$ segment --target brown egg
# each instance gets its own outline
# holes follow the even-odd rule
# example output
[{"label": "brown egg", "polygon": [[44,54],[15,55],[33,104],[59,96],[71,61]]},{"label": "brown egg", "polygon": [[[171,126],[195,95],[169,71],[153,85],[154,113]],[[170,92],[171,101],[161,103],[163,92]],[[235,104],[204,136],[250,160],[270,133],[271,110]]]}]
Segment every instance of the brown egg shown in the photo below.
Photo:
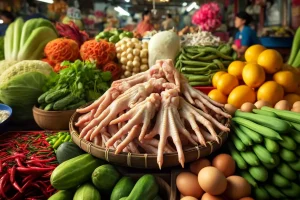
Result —
[{"label": "brown egg", "polygon": [[228,114],[232,115],[232,117],[237,109],[236,107],[230,104],[225,104],[225,106],[224,107]]},{"label": "brown egg", "polygon": [[297,108],[300,107],[300,101],[296,101],[293,105],[293,108]]},{"label": "brown egg", "polygon": [[261,109],[261,107],[265,106],[272,107],[272,106],[269,102],[262,100],[257,101],[254,105],[255,105],[257,109]]},{"label": "brown egg", "polygon": [[176,185],[181,194],[185,196],[191,196],[197,198],[201,197],[204,192],[203,191],[200,187],[198,182],[197,180],[197,176],[192,173],[188,172],[183,172],[179,174],[176,179]]},{"label": "brown egg", "polygon": [[286,100],[282,100],[278,102],[277,102],[274,107],[275,109],[282,110],[290,110],[291,108],[291,107],[290,103]]},{"label": "brown egg", "polygon": [[227,184],[226,178],[223,173],[216,168],[214,167],[205,167],[199,172],[198,177],[198,181],[201,188],[206,192],[212,195],[219,195],[223,193],[226,190]]},{"label": "brown egg", "polygon": [[242,177],[238,176],[229,176],[231,177],[227,177],[227,187],[225,192],[225,196],[231,200],[236,200],[241,199],[241,198],[250,196],[251,192],[251,187],[249,183]]},{"label": "brown egg", "polygon": [[206,193],[202,196],[201,200],[225,200],[221,197],[219,196],[215,196],[208,194],[210,193]]},{"label": "brown egg", "polygon": [[292,108],[291,111],[294,112],[300,113],[300,107],[294,107],[296,108]]},{"label": "brown egg", "polygon": [[185,197],[184,196],[184,195],[180,194],[180,199]]},{"label": "brown egg", "polygon": [[203,158],[205,159],[200,159],[191,163],[190,166],[190,171],[195,174],[198,175],[198,173],[201,172],[199,171],[205,167],[210,166],[211,166],[211,162],[207,159]]},{"label": "brown egg", "polygon": [[240,199],[238,200],[255,200],[253,198],[249,197],[245,197]]},{"label": "brown egg", "polygon": [[181,200],[199,200],[197,198],[189,196],[187,196],[180,199]]},{"label": "brown egg", "polygon": [[220,154],[215,157],[212,162],[212,166],[213,166],[220,170],[225,176],[226,177],[233,175],[235,171],[235,166],[236,168],[235,162],[231,156],[227,154]]},{"label": "brown egg", "polygon": [[249,102],[247,102],[243,104],[242,105],[240,109],[241,111],[246,112],[252,112],[253,109],[256,109],[256,107],[253,103]]}]

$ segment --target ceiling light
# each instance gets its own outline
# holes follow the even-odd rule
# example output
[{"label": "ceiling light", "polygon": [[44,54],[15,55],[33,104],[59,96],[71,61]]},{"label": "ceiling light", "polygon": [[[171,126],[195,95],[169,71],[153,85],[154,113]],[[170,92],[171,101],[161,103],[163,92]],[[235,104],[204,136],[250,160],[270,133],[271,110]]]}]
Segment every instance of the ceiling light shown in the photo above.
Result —
[{"label": "ceiling light", "polygon": [[3,24],[4,23],[3,20],[0,20],[0,24]]},{"label": "ceiling light", "polygon": [[126,0],[124,1],[129,3],[130,1],[131,0]]},{"label": "ceiling light", "polygon": [[118,12],[119,12],[120,15],[130,16],[130,13],[123,9],[122,7],[118,6],[119,7],[115,7],[114,10]]},{"label": "ceiling light", "polygon": [[183,2],[182,6],[184,7],[188,5],[187,2]]},{"label": "ceiling light", "polygon": [[55,2],[52,0],[36,0],[38,1],[51,4]]}]

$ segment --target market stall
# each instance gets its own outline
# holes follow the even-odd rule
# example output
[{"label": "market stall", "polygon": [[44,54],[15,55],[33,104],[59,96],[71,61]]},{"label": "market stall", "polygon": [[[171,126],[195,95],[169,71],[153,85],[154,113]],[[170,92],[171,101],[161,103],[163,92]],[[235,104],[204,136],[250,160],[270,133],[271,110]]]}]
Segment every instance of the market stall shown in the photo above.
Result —
[{"label": "market stall", "polygon": [[[220,7],[215,3],[206,3],[193,16],[193,23],[199,25],[200,31],[178,31],[172,30],[147,32],[144,36],[122,29],[112,28],[98,32],[92,36],[85,30],[78,27],[74,19],[64,23],[51,23],[48,19],[36,18],[25,21],[20,17],[8,26],[4,40],[4,58],[0,64],[0,199],[99,200],[198,200],[239,200],[300,199],[299,160],[300,124],[300,27],[295,32],[287,62],[284,61],[282,53],[265,45],[251,45],[245,52],[243,60],[227,41],[222,40],[215,32],[221,24]],[[81,12],[73,7],[69,14],[76,18]],[[62,7],[58,12],[64,12]]]}]

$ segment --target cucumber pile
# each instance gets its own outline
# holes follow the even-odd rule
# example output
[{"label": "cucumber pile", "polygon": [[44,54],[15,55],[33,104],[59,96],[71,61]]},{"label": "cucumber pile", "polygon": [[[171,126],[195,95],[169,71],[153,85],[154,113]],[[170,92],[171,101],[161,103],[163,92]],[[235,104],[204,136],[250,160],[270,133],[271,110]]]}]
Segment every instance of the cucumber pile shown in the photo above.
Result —
[{"label": "cucumber pile", "polygon": [[90,101],[96,100],[98,98],[110,87],[112,76],[110,72],[103,72],[96,68],[96,63],[84,62],[78,60],[73,63],[66,61],[60,65],[67,67],[65,69],[61,70],[59,74],[52,74],[45,87],[47,91],[38,98],[39,108],[48,111],[74,110]]},{"label": "cucumber pile", "polygon": [[109,164],[103,164],[105,162],[88,154],[83,154],[62,163],[52,173],[50,180],[53,187],[60,190],[48,199],[51,200],[58,200],[62,199],[67,200],[99,200],[103,199],[118,200],[122,199],[127,200],[139,199],[148,200],[160,200],[162,199],[158,196],[159,188],[154,176],[147,174],[143,176],[136,182],[130,177],[126,176],[121,177],[121,175],[116,168]]},{"label": "cucumber pile", "polygon": [[300,178],[299,174],[300,170],[300,140],[300,114],[294,112],[276,109],[268,107],[262,107],[261,110],[255,109],[250,113],[242,112],[238,110],[233,118],[231,140],[229,143],[229,149],[233,158],[236,162],[241,174],[254,188],[254,195],[257,200],[280,199],[295,199],[300,196]]}]

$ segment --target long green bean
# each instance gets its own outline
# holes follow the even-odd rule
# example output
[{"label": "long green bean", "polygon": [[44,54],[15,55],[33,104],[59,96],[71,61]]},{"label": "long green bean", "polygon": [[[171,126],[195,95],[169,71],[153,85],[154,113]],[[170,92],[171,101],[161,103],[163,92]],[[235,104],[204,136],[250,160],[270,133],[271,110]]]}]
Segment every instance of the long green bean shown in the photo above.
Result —
[{"label": "long green bean", "polygon": [[206,86],[211,85],[211,81],[202,81],[204,82],[200,81],[194,81],[196,82],[192,81],[194,82],[190,82],[188,83],[192,86]]},{"label": "long green bean", "polygon": [[220,68],[218,69],[225,70],[225,68],[223,64],[220,60],[216,59],[215,59],[212,61],[216,64],[218,64],[216,65]]},{"label": "long green bean", "polygon": [[182,64],[195,66],[202,67],[200,66],[205,67],[207,67],[205,66],[212,64],[208,62],[194,61],[189,61],[191,60],[187,61],[182,61]]},{"label": "long green bean", "polygon": [[202,81],[202,82],[206,81],[210,81],[210,76],[202,75],[185,74],[183,75],[187,78],[189,82],[198,81]]}]

